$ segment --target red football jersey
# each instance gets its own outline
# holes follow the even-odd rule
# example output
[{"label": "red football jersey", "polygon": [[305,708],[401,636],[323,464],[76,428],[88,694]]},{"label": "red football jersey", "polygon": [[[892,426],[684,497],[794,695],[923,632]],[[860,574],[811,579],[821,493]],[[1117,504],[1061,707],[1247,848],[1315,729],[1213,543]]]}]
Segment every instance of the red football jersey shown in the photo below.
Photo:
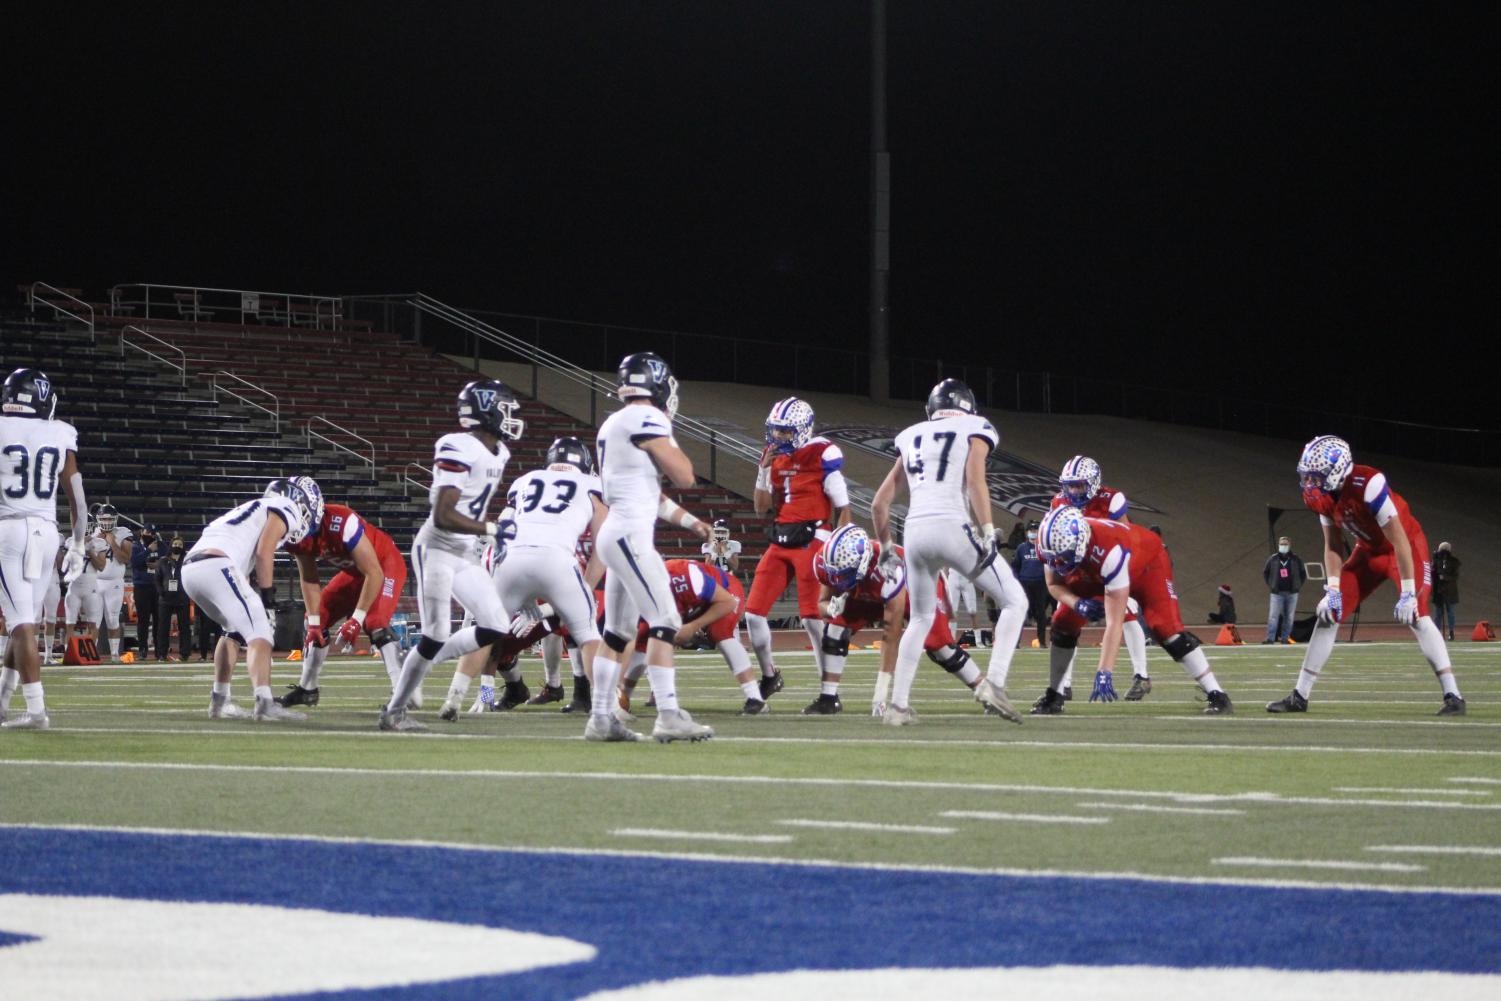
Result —
[{"label": "red football jersey", "polygon": [[1303,495],[1305,505],[1320,516],[1321,522],[1334,524],[1353,535],[1368,548],[1378,554],[1392,551],[1382,529],[1382,525],[1390,522],[1393,517],[1399,518],[1408,538],[1421,537],[1423,530],[1404,499],[1390,488],[1383,473],[1372,467],[1357,464],[1353,466],[1338,494],[1333,497],[1318,488],[1306,489]]},{"label": "red football jersey", "polygon": [[665,562],[670,584],[681,618],[686,622],[701,614],[713,598],[719,587],[712,571],[695,562],[684,559],[670,559]]},{"label": "red football jersey", "polygon": [[351,573],[359,572],[353,557],[353,551],[362,539],[368,537],[374,547],[377,558],[384,563],[388,557],[401,558],[401,554],[388,534],[367,522],[347,506],[326,502],[318,533],[306,536],[301,542],[287,548],[288,552],[312,557],[316,560]]},{"label": "red football jersey", "polygon": [[1146,569],[1163,554],[1164,547],[1161,539],[1146,527],[1098,518],[1087,518],[1091,533],[1090,545],[1082,562],[1068,574],[1065,583],[1074,580],[1085,580],[1108,589],[1117,581],[1123,568],[1131,580],[1140,580]]},{"label": "red football jersey", "polygon": [[830,474],[841,470],[844,462],[842,452],[837,445],[822,437],[817,437],[791,454],[776,454],[770,465],[774,502],[777,506],[775,520],[780,523],[818,521],[827,525],[832,515],[832,505],[824,490],[824,480]]},{"label": "red football jersey", "polygon": [[[1080,510],[1085,517],[1118,520],[1126,515],[1128,506],[1126,495],[1122,492],[1110,487],[1101,485],[1095,496]],[[1070,502],[1061,490],[1051,501],[1050,511]]]}]

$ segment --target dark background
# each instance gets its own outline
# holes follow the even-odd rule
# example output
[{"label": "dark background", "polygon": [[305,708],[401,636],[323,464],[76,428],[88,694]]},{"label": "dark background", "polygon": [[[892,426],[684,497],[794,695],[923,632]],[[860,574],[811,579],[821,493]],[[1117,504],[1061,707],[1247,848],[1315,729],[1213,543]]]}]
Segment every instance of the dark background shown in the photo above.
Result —
[{"label": "dark background", "polygon": [[[863,2],[515,2],[484,4],[179,4],[82,13],[11,11],[5,35],[7,184],[0,215],[4,288],[37,279],[91,290],[131,280],[338,294],[422,290],[465,306],[861,349],[868,332],[869,6]],[[1488,5],[889,1],[889,142],[893,157],[892,330],[894,353],[1290,398],[1354,413],[1493,428],[1491,381],[1478,354],[1496,328],[1496,19]]]}]

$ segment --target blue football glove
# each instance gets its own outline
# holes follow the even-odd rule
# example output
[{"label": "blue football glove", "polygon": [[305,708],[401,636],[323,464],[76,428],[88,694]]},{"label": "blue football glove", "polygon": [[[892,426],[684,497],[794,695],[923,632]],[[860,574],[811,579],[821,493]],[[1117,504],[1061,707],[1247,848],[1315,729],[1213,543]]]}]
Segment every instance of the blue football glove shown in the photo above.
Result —
[{"label": "blue football glove", "polygon": [[1394,617],[1398,622],[1410,626],[1414,624],[1417,614],[1417,598],[1415,593],[1411,591],[1402,591],[1394,609]]},{"label": "blue football glove", "polygon": [[1089,598],[1078,599],[1074,610],[1088,622],[1097,622],[1105,618],[1105,608],[1102,600]]},{"label": "blue football glove", "polygon": [[1089,701],[1093,702],[1097,701],[1112,702],[1117,700],[1117,694],[1114,689],[1112,672],[1102,670],[1097,672]]},{"label": "blue football glove", "polygon": [[1339,587],[1326,585],[1324,596],[1317,605],[1316,612],[1319,622],[1327,625],[1337,623],[1342,620],[1342,596]]}]

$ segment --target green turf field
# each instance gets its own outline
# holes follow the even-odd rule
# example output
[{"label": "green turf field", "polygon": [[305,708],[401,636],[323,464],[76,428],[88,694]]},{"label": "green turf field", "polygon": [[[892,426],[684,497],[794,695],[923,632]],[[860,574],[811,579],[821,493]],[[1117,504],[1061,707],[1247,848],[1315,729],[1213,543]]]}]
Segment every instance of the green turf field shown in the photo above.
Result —
[{"label": "green turf field", "polygon": [[[0,822],[358,837],[515,848],[550,848],[1040,872],[1501,890],[1501,657],[1493,646],[1457,645],[1453,661],[1471,710],[1463,719],[1436,719],[1440,690],[1411,643],[1339,646],[1306,716],[1270,717],[1261,707],[1290,690],[1302,652],[1296,648],[1214,649],[1210,659],[1238,710],[1232,718],[1206,718],[1178,666],[1152,647],[1153,692],[1144,703],[1087,704],[1094,650],[1081,651],[1076,697],[1063,717],[1027,719],[1022,727],[982,715],[962,686],[925,661],[913,693],[921,725],[896,731],[868,716],[875,652],[852,654],[839,718],[802,717],[797,712],[816,694],[810,654],[779,657],[787,684],[763,718],[736,718],[742,698],[717,655],[687,655],[678,676],[682,702],[719,734],[707,744],[594,745],[581,740],[584,720],[547,707],[436,720],[452,667],[441,665],[426,684],[428,735],[380,734],[375,716],[388,685],[377,660],[333,658],[323,674],[323,699],[306,724],[207,719],[210,670],[205,664],[50,668],[44,673],[52,730],[0,734]],[[1043,690],[1046,651],[1019,652],[1008,689],[1025,706]],[[299,665],[277,662],[276,688],[296,679]],[[522,660],[532,689],[540,687],[540,659]],[[252,701],[242,669],[234,687],[242,706]],[[652,710],[643,710],[637,730],[650,731]]]}]

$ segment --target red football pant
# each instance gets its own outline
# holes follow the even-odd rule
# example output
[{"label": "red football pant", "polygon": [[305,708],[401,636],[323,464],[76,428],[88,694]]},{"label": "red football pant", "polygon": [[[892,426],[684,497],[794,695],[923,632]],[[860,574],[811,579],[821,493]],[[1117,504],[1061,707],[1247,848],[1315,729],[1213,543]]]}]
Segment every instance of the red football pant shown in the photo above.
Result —
[{"label": "red football pant", "polygon": [[[398,552],[381,560],[384,578],[381,590],[367,613],[364,626],[367,632],[380,628],[388,627],[402,593],[407,573],[406,562]],[[364,586],[365,577],[358,572],[340,571],[321,592],[319,614],[325,629],[331,629],[333,624],[351,615],[357,606],[359,596]]]},{"label": "red football pant", "polygon": [[[1357,544],[1343,566],[1340,576],[1340,587],[1344,616],[1349,617],[1382,583],[1389,580],[1400,589],[1400,572],[1394,551],[1375,553],[1362,542]],[[1420,533],[1408,536],[1412,551],[1419,616],[1428,616],[1432,577],[1430,555],[1426,536]]]},{"label": "red football pant", "polygon": [[[1141,610],[1139,616],[1159,644],[1184,631],[1169,558],[1164,553],[1137,574],[1132,575],[1129,596],[1136,600]],[[1060,603],[1052,618],[1052,627],[1055,635],[1078,636],[1087,621],[1071,609]],[[1081,598],[1095,598],[1104,596],[1103,585],[1097,580],[1069,582],[1069,590]]]},{"label": "red football pant", "polygon": [[813,560],[823,543],[817,540],[805,547],[797,549],[771,545],[758,562],[746,606],[746,612],[764,617],[768,615],[773,604],[788,587],[789,580],[796,579],[799,615],[805,619],[818,617],[819,584],[813,572]]}]

